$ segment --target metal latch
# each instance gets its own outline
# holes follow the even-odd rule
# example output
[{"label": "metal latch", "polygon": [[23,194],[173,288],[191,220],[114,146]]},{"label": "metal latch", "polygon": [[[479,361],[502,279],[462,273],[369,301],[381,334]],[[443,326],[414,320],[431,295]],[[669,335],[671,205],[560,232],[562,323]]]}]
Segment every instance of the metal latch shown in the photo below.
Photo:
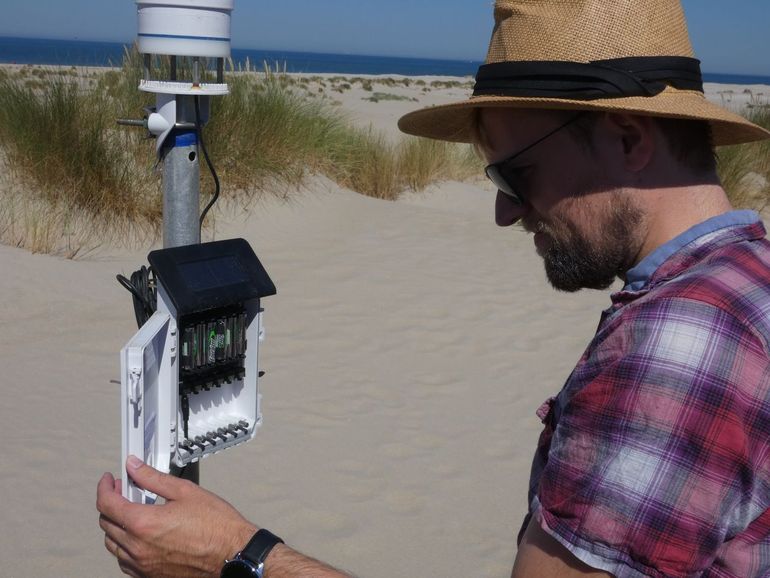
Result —
[{"label": "metal latch", "polygon": [[129,391],[130,401],[138,407],[142,399],[141,380],[141,369],[136,367],[130,369],[129,378]]}]

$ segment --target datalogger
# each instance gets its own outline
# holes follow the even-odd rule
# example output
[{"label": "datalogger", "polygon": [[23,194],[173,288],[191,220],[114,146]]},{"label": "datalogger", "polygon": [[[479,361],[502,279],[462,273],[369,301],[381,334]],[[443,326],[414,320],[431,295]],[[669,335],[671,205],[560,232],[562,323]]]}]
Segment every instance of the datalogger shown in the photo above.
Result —
[{"label": "datalogger", "polygon": [[[156,280],[157,308],[121,352],[122,459],[133,454],[160,471],[169,472],[172,466],[180,468],[220,451],[252,439],[261,423],[258,355],[259,343],[263,336],[261,299],[276,294],[276,288],[249,244],[241,238],[153,251],[147,256]],[[153,503],[157,496],[136,487],[123,471],[123,495],[133,502]]]}]

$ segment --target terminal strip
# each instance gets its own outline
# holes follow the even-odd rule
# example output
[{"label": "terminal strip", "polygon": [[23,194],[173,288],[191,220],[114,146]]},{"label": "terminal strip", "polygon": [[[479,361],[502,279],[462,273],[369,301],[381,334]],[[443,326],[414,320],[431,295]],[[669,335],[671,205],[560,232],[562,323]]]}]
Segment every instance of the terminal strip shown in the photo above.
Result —
[{"label": "terminal strip", "polygon": [[179,444],[179,451],[183,462],[195,461],[203,456],[222,450],[241,441],[250,435],[250,423],[246,420],[239,420],[229,424],[225,427],[219,427],[215,430],[209,431],[202,435],[195,435],[190,438],[186,436]]}]

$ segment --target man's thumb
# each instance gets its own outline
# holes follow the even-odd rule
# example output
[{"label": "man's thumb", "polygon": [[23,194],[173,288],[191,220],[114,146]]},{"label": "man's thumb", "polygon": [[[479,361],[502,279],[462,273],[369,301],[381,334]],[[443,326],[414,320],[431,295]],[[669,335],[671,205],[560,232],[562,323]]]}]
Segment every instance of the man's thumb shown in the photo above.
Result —
[{"label": "man's thumb", "polygon": [[184,485],[183,481],[168,474],[163,473],[146,464],[135,456],[131,455],[127,458],[126,465],[127,473],[136,485],[169,500],[173,500],[178,499]]}]

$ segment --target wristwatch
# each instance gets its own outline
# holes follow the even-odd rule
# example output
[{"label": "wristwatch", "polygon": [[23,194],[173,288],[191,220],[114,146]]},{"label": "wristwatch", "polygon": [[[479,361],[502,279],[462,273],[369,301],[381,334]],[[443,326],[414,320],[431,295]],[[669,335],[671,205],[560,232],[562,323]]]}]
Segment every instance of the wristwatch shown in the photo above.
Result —
[{"label": "wristwatch", "polygon": [[239,552],[235,556],[232,560],[226,560],[219,578],[262,578],[264,570],[264,562],[270,552],[275,545],[279,543],[283,543],[283,540],[265,529],[260,529],[254,535],[245,547]]}]

